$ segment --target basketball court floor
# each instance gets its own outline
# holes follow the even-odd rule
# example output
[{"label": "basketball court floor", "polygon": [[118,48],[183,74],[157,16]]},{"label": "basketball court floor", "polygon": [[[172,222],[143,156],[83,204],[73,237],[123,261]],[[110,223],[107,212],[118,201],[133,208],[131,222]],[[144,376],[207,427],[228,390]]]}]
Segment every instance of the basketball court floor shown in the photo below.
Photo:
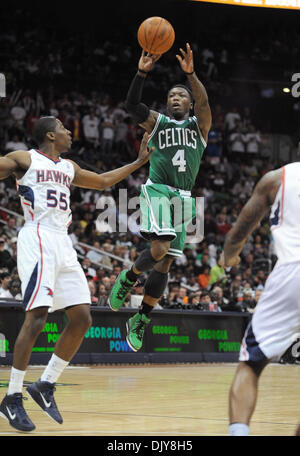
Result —
[{"label": "basketball court floor", "polygon": [[[31,398],[23,403],[30,417],[36,426],[36,430],[28,434],[15,432],[5,419],[0,418],[0,436],[24,435],[47,436],[191,436],[226,436],[228,425],[228,392],[235,372],[236,364],[218,364],[139,365],[109,366],[69,366],[60,377],[55,395],[56,401],[64,420],[62,425],[57,424],[41,411]],[[259,395],[251,426],[251,435],[262,436],[293,436],[298,422],[300,422],[300,406],[299,383],[300,366],[272,364],[265,369],[260,380]],[[10,368],[1,367],[0,372],[0,400],[6,394]],[[43,370],[42,366],[28,367],[24,383],[37,381]]]}]

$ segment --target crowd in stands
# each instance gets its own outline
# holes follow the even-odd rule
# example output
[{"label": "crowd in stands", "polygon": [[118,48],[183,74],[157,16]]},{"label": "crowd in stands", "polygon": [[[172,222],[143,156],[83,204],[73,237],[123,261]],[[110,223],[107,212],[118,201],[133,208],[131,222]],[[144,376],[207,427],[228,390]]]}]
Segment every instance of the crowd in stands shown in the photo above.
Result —
[{"label": "crowd in stands", "polygon": [[[22,27],[17,33],[6,30],[0,32],[0,59],[14,51],[14,58],[5,69],[8,85],[12,89],[8,97],[0,99],[0,143],[2,155],[17,149],[25,150],[35,147],[32,137],[33,124],[42,115],[57,116],[72,133],[73,140],[72,149],[64,155],[85,168],[102,172],[118,167],[135,159],[138,152],[143,131],[128,115],[124,107],[124,100],[130,81],[136,70],[137,52],[130,45],[118,46],[107,40],[90,47],[89,38],[67,36],[63,48],[55,33],[48,35],[39,29],[26,27],[26,21],[22,21]],[[227,49],[201,48],[193,44],[199,58],[199,75],[207,86],[211,101],[213,124],[209,134],[208,143],[193,192],[194,197],[204,197],[205,212],[204,221],[204,238],[202,242],[186,244],[183,256],[173,262],[166,291],[157,308],[197,309],[218,312],[228,310],[253,312],[264,287],[267,278],[276,260],[267,217],[262,221],[249,238],[242,251],[242,260],[240,266],[224,270],[218,262],[226,234],[234,224],[242,208],[260,177],[279,164],[270,161],[270,150],[264,141],[270,124],[256,124],[256,114],[249,105],[239,105],[232,102],[226,105],[219,102],[220,87],[225,87],[233,51],[230,46],[230,37],[226,37]],[[88,280],[93,306],[106,306],[110,289],[122,268],[128,268],[148,244],[140,235],[137,224],[133,221],[125,233],[116,232],[112,226],[113,214],[120,215],[121,191],[126,190],[127,199],[138,197],[141,184],[147,180],[148,164],[119,184],[104,192],[90,191],[72,187],[71,202],[73,221],[70,227],[70,235]],[[1,278],[0,299],[21,299],[20,281],[17,272],[17,236],[24,220],[0,209],[0,270]],[[152,75],[146,81],[144,93],[157,94],[151,101],[151,108],[165,113],[166,93],[172,83],[185,82],[178,66],[166,54],[164,62],[158,62]],[[0,206],[14,213],[22,214],[13,177],[0,182]],[[146,274],[134,287],[126,305],[139,305]],[[280,38],[270,54],[276,63],[279,51],[286,48]],[[267,61],[265,50],[256,47],[252,56],[254,60]],[[104,208],[111,217],[100,218]],[[73,90],[67,90],[71,80]],[[288,51],[292,62],[294,54]],[[83,90],[82,79],[86,82]]]}]

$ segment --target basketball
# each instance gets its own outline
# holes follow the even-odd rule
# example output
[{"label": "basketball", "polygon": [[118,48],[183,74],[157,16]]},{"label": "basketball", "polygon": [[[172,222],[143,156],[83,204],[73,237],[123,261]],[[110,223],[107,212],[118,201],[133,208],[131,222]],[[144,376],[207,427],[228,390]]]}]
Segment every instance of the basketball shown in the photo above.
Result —
[{"label": "basketball", "polygon": [[150,17],[141,23],[137,35],[140,46],[147,52],[153,54],[162,54],[167,52],[172,46],[174,42],[175,38],[175,33],[173,28],[171,24],[166,19],[159,17]]}]

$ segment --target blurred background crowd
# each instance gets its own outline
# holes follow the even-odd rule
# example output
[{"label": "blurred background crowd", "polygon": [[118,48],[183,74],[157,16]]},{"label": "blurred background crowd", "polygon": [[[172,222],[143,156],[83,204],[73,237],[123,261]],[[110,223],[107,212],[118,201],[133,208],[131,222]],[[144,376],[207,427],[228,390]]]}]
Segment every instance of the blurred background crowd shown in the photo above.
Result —
[{"label": "blurred background crowd", "polygon": [[[255,27],[242,16],[228,14],[221,17],[209,14],[209,8],[202,10],[200,20],[190,6],[186,6],[186,25],[190,25],[188,39],[194,51],[196,72],[207,88],[213,116],[213,123],[193,194],[205,200],[204,239],[201,243],[187,243],[183,256],[173,262],[167,288],[157,308],[195,309],[213,311],[242,311],[253,312],[276,260],[267,216],[257,227],[243,248],[241,265],[224,271],[218,262],[226,234],[234,224],[243,206],[262,175],[294,158],[298,140],[300,105],[290,94],[290,81],[300,56],[300,35],[297,28],[290,29],[275,15],[266,24],[263,18]],[[0,146],[2,155],[17,149],[27,150],[35,146],[31,136],[35,121],[42,115],[57,116],[72,133],[73,139],[72,149],[65,155],[85,168],[100,172],[105,172],[134,160],[138,152],[143,131],[128,115],[124,107],[124,101],[131,80],[135,73],[140,52],[136,39],[137,24],[143,19],[132,16],[132,22],[122,29],[122,6],[118,21],[109,36],[96,27],[90,15],[90,30],[78,26],[74,15],[72,28],[64,27],[63,14],[56,13],[49,21],[38,21],[31,12],[18,7],[12,16],[9,10],[1,10],[2,24],[0,35],[0,64],[7,81],[7,96],[0,99]],[[125,234],[114,232],[109,220],[100,219],[101,207],[118,216],[121,189],[126,189],[128,199],[138,197],[140,186],[147,180],[148,164],[112,188],[103,192],[89,191],[72,187],[71,208],[73,212],[73,222],[69,229],[71,238],[89,282],[93,305],[105,306],[110,289],[122,268],[128,268],[147,245],[134,222]],[[0,182],[0,299],[21,299],[20,283],[17,273],[17,236],[23,221],[14,179],[10,178]],[[175,57],[177,41],[173,50],[162,57],[146,80],[143,99],[152,109],[165,112],[166,93],[173,83],[187,83]],[[145,276],[134,287],[126,305],[135,307],[140,304]],[[180,8],[173,8],[174,20],[180,17]],[[206,21],[205,31],[198,26],[199,21]],[[213,31],[223,29],[222,40]]]}]

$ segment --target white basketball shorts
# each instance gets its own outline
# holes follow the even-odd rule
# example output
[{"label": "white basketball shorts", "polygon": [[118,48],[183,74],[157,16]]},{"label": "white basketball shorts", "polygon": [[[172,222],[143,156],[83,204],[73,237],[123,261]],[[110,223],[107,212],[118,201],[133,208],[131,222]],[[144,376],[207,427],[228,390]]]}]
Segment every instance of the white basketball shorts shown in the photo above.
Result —
[{"label": "white basketball shorts", "polygon": [[45,306],[49,307],[49,312],[68,307],[74,305],[91,303],[90,293],[86,278],[80,264],[77,259],[77,255],[72,245],[72,242],[68,234],[50,229],[39,224],[26,224],[21,230],[18,236],[17,251],[17,261],[18,271],[22,284],[22,293],[24,306],[27,311],[40,307]]},{"label": "white basketball shorts", "polygon": [[239,360],[242,361],[258,361],[267,360],[277,361],[299,336],[300,330],[300,262],[277,265],[273,270],[266,281],[265,288],[258,303],[252,319],[246,330],[241,346]]}]

